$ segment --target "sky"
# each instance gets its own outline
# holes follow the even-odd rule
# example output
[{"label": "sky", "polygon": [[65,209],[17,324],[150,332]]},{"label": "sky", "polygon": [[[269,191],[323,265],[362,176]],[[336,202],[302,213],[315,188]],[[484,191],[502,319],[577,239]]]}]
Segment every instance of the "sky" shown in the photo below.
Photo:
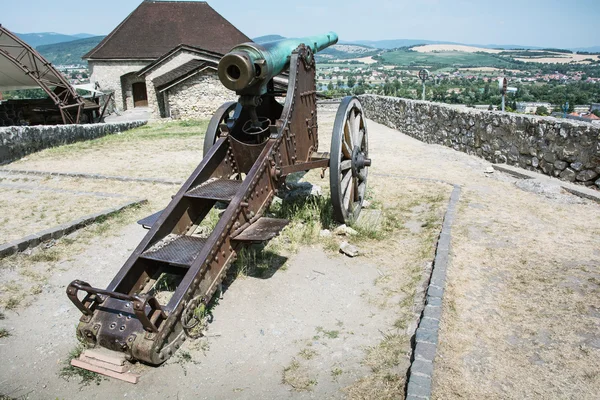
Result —
[{"label": "sky", "polygon": [[[448,41],[471,44],[505,44],[564,48],[600,46],[600,8],[597,0],[363,0],[301,0],[297,1],[277,0],[207,0],[211,6],[248,36],[252,38],[269,34],[278,34],[288,37],[298,37],[335,31],[343,41],[362,40],[411,39]],[[0,23],[11,31],[21,33],[41,32],[107,34],[140,4],[142,0],[110,0],[92,1],[70,0],[0,0]]]}]

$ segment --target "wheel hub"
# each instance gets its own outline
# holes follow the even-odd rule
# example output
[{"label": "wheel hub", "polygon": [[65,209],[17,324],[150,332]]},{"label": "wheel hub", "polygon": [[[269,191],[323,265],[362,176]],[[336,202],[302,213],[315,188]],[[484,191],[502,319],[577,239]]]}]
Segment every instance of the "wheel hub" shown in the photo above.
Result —
[{"label": "wheel hub", "polygon": [[355,146],[352,152],[351,161],[352,159],[352,168],[353,176],[358,176],[361,170],[371,165],[371,159],[367,158],[366,154],[362,151],[360,147]]}]

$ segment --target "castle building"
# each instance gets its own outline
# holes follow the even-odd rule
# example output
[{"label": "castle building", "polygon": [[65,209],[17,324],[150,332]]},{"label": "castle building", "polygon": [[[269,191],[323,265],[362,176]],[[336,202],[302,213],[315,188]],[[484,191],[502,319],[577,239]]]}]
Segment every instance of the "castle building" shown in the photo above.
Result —
[{"label": "castle building", "polygon": [[217,68],[219,61],[234,45],[252,41],[205,2],[191,1],[151,1],[145,0],[98,45],[82,58],[88,61],[91,74],[90,78],[103,92],[113,92],[118,110],[128,110],[138,107],[148,107],[154,118],[166,118],[197,119],[210,117],[219,106],[227,101],[236,100],[235,94],[223,87],[218,79]]}]

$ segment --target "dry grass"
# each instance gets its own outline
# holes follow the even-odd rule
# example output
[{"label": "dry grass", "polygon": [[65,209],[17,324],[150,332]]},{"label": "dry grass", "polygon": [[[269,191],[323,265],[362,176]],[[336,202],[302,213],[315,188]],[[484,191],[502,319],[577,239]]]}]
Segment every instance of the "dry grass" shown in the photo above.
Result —
[{"label": "dry grass", "polygon": [[121,228],[150,213],[147,206],[137,206],[122,211],[86,227],[70,235],[23,253],[18,253],[0,260],[0,279],[13,279],[0,286],[0,306],[11,311],[20,307],[27,307],[33,300],[35,296],[41,293],[50,276],[54,273],[61,261],[72,259],[86,249],[89,245],[100,237],[106,237],[118,233]]},{"label": "dry grass", "polygon": [[23,178],[12,176],[9,182],[0,191],[0,234],[2,242],[6,243],[26,236],[76,219],[80,217],[125,203],[125,198],[103,197],[70,193],[64,193],[42,190],[46,188],[33,182],[25,182]]},{"label": "dry grass", "polygon": [[186,179],[202,159],[203,136],[207,126],[207,121],[185,121],[183,122],[155,123],[119,134],[106,136],[102,138],[44,150],[8,165],[8,168],[61,172],[76,172],[138,177],[173,179]]},{"label": "dry grass", "polygon": [[284,368],[282,380],[283,383],[291,386],[294,390],[299,391],[307,391],[317,384],[316,378],[312,375],[310,369],[306,367],[301,365],[298,361],[294,359],[288,366]]},{"label": "dry grass", "polygon": [[[434,392],[435,398],[497,398],[506,397],[537,398],[595,398],[600,382],[600,352],[597,345],[597,316],[600,309],[600,281],[598,243],[587,234],[600,224],[598,205],[563,204],[529,193],[519,192],[499,184],[487,192],[466,191],[453,236],[453,263],[445,299],[441,337],[447,338],[441,342]],[[485,204],[485,208],[469,207],[470,203]]]}]

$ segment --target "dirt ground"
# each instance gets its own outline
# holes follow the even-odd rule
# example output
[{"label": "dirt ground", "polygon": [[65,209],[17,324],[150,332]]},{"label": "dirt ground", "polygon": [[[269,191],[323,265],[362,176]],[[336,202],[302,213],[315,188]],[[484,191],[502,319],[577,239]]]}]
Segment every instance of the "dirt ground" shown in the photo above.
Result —
[{"label": "dirt ground", "polygon": [[[74,329],[80,314],[64,295],[65,286],[74,279],[82,279],[100,287],[105,287],[146,232],[134,221],[164,207],[178,186],[69,178],[43,180],[43,187],[146,197],[150,203],[84,229],[45,248],[0,260],[0,297],[3,319],[0,326],[8,336],[0,337],[0,358],[11,361],[0,368],[0,395],[30,398],[113,398],[122,396],[140,398],[242,398],[402,398],[410,351],[410,333],[415,327],[414,302],[422,295],[424,274],[430,266],[451,186],[440,183],[401,179],[401,185],[390,186],[387,179],[374,175],[370,180],[370,208],[383,210],[383,224],[377,231],[366,231],[352,237],[319,237],[319,224],[314,238],[313,221],[298,219],[265,249],[276,265],[266,276],[242,273],[228,286],[215,308],[206,339],[187,341],[175,356],[159,368],[136,366],[143,376],[138,386],[106,380],[85,385],[79,377],[60,378],[70,354],[77,346]],[[182,180],[197,165],[203,138],[187,126],[170,137],[151,125],[141,138],[131,137],[140,133],[46,150],[7,167],[16,169],[93,173]],[[321,141],[328,144],[334,115],[331,111],[320,113]],[[336,252],[341,240],[348,240],[359,248],[362,254],[353,260]],[[389,143],[375,131],[371,139],[371,152],[378,155]],[[304,178],[322,187],[325,197],[328,191],[328,175],[322,181],[316,171]],[[394,163],[393,158],[381,158],[371,171],[385,173]],[[173,157],[159,153],[162,148],[178,156],[176,166],[171,165]],[[150,158],[138,150],[142,147],[157,155]],[[179,145],[188,149],[180,154],[174,151]]]},{"label": "dirt ground", "polygon": [[10,174],[0,173],[0,242],[5,243],[73,220],[80,217],[123,204],[132,199],[124,195],[82,191],[77,187],[73,189],[55,188],[48,184],[47,180],[43,178]]},{"label": "dirt ground", "polygon": [[[13,308],[1,310],[5,317],[0,324],[11,336],[0,338],[0,356],[9,362],[0,369],[0,393],[14,397],[45,398],[253,398],[402,398],[409,351],[408,334],[414,319],[412,306],[422,274],[431,258],[435,235],[451,186],[424,179],[442,180],[463,186],[459,210],[453,229],[452,248],[438,354],[434,368],[434,399],[528,398],[596,398],[600,372],[600,206],[532,181],[522,181],[500,173],[486,174],[487,161],[435,145],[427,145],[369,121],[372,166],[370,178],[373,208],[382,208],[392,236],[352,238],[364,254],[353,260],[332,252],[328,243],[295,246],[285,234],[272,247],[286,262],[268,279],[240,276],[232,282],[215,309],[206,339],[187,342],[180,352],[160,368],[147,368],[138,386],[109,381],[83,386],[76,377],[67,381],[58,376],[75,344],[74,328],[79,314],[64,296],[64,287],[74,278],[86,279],[99,286],[106,285],[145,232],[131,222],[163,206],[175,188],[159,184],[144,189],[160,198],[146,207],[119,215],[116,219],[86,229],[45,251],[55,251],[53,258],[31,254],[0,260],[0,282],[12,282],[34,292]],[[132,167],[114,146],[102,153],[104,161],[92,168],[84,164],[93,158],[93,144],[88,148],[53,156],[33,155],[18,164],[19,169],[51,168],[55,170],[115,174],[112,164],[123,157],[122,169],[138,176],[172,179],[194,167],[198,154],[183,155],[174,169],[147,157],[134,158],[136,148],[125,149]],[[320,112],[320,133],[331,129],[332,112]],[[85,190],[101,192],[104,182],[85,182]],[[109,183],[119,194],[132,190],[132,186]],[[196,136],[179,138],[199,147],[201,142]],[[327,189],[327,179],[319,181],[314,174],[306,177]]]}]

